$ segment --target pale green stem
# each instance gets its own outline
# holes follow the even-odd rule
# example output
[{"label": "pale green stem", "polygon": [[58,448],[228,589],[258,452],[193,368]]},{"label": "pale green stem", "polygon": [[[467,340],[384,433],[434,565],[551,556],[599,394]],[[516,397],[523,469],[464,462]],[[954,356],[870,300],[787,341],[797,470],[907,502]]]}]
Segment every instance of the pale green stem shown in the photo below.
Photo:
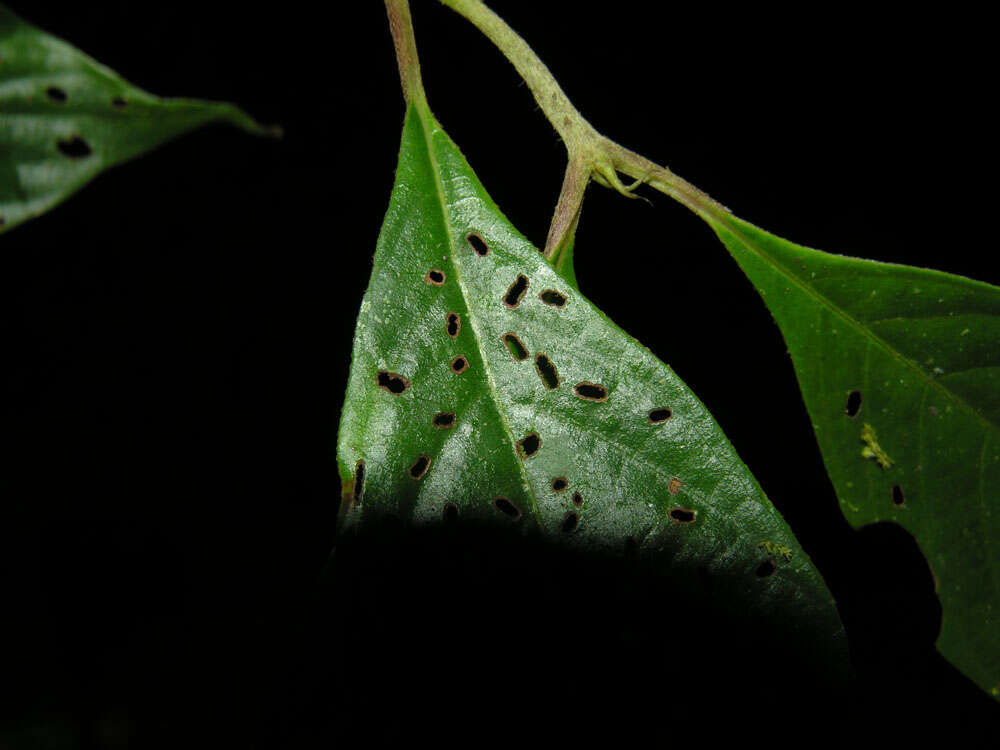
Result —
[{"label": "pale green stem", "polygon": [[497,46],[514,66],[518,73],[528,86],[537,102],[571,154],[580,142],[589,142],[597,133],[577,111],[550,72],[524,40],[490,9],[481,2],[473,0],[441,0],[443,4],[451,8],[469,20]]},{"label": "pale green stem", "polygon": [[[528,86],[543,113],[560,135],[569,153],[569,166],[546,245],[545,255],[551,258],[565,244],[566,232],[574,228],[587,181],[592,179],[627,196],[639,184],[645,183],[680,202],[703,217],[729,215],[728,210],[697,188],[665,168],[601,135],[575,109],[547,68],[522,38],[480,0],[440,0],[443,4],[453,9],[480,29],[508,59]],[[618,171],[636,180],[636,185],[625,187],[618,177]]]}]

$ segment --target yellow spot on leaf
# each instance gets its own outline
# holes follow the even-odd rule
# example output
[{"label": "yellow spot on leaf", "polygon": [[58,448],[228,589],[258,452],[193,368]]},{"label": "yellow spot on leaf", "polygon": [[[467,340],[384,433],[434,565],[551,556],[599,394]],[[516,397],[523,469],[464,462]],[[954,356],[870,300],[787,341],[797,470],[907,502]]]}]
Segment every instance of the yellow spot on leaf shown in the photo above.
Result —
[{"label": "yellow spot on leaf", "polygon": [[869,423],[864,423],[861,432],[861,440],[865,443],[865,447],[861,451],[862,457],[868,459],[874,459],[882,469],[887,469],[894,465],[892,461],[878,443],[875,429]]},{"label": "yellow spot on leaf", "polygon": [[788,547],[772,542],[769,540],[764,540],[758,544],[758,549],[770,555],[779,556],[786,562],[790,562],[792,555],[792,550]]}]

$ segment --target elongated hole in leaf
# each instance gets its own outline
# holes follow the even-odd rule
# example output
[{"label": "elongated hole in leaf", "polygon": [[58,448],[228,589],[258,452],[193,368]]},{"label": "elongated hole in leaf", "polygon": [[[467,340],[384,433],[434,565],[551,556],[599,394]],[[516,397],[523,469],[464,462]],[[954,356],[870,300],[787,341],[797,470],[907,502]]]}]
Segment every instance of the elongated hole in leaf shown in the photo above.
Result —
[{"label": "elongated hole in leaf", "polygon": [[120,109],[126,107],[128,103],[123,97],[118,96],[111,99],[111,105],[116,108]]},{"label": "elongated hole in leaf", "polygon": [[608,391],[604,386],[588,382],[581,382],[574,387],[575,394],[581,399],[593,402],[605,402],[608,398]]},{"label": "elongated hole in leaf", "polygon": [[522,300],[527,290],[529,283],[528,278],[519,273],[515,280],[510,286],[508,290],[502,299],[504,305],[511,309],[517,308]]},{"label": "elongated hole in leaf", "polygon": [[55,86],[51,86],[46,88],[45,92],[48,97],[54,101],[59,102],[64,102],[68,99],[66,92],[60,88]]},{"label": "elongated hole in leaf", "polygon": [[756,576],[759,578],[765,578],[770,576],[777,570],[777,566],[773,558],[764,561],[759,564],[755,571]]},{"label": "elongated hole in leaf", "polygon": [[379,387],[394,395],[402,394],[409,387],[410,383],[408,379],[400,375],[386,371],[379,371],[377,374],[377,383]]},{"label": "elongated hole in leaf", "polygon": [[651,410],[648,415],[649,422],[654,425],[662,424],[672,417],[672,410],[667,407],[662,407]]},{"label": "elongated hole in leaf", "polygon": [[565,306],[567,301],[567,296],[555,290],[547,289],[541,292],[539,297],[542,302],[553,307],[561,308]]},{"label": "elongated hole in leaf", "polygon": [[521,518],[521,511],[516,505],[507,498],[502,496],[498,496],[492,500],[495,507],[513,520],[517,520]]},{"label": "elongated hole in leaf", "polygon": [[430,466],[430,458],[425,454],[421,454],[409,468],[409,473],[412,478],[419,480],[425,476]]},{"label": "elongated hole in leaf", "polygon": [[541,440],[536,432],[529,433],[516,444],[518,454],[523,459],[529,458],[533,456],[540,450]]},{"label": "elongated hole in leaf", "polygon": [[0,215],[0,226],[2,226],[6,224],[6,220],[4,216]]},{"label": "elongated hole in leaf", "polygon": [[683,482],[677,477],[672,477],[669,481],[668,485],[668,489],[669,493],[673,495],[678,493],[683,484]]},{"label": "elongated hole in leaf", "polygon": [[893,504],[897,506],[902,506],[905,502],[905,497],[901,485],[895,484],[891,489],[891,495]]},{"label": "elongated hole in leaf", "polygon": [[568,480],[564,477],[557,477],[552,480],[551,487],[553,491],[557,492],[561,492],[566,490],[568,486]]},{"label": "elongated hole in leaf", "polygon": [[572,502],[575,506],[580,507],[583,505],[583,499],[581,493],[575,492],[572,497]]},{"label": "elongated hole in leaf", "polygon": [[425,281],[430,284],[437,286],[441,286],[445,281],[445,274],[438,269],[430,269],[425,276]]},{"label": "elongated hole in leaf", "polygon": [[484,256],[488,254],[489,250],[488,244],[485,241],[477,232],[471,232],[466,235],[466,240],[470,248],[479,256]]},{"label": "elongated hole in leaf", "polygon": [[674,507],[669,512],[670,518],[675,522],[681,524],[689,524],[694,522],[697,513],[693,510],[679,507]]},{"label": "elongated hole in leaf", "polygon": [[564,516],[560,525],[560,530],[564,533],[571,533],[577,528],[579,521],[579,515],[574,511],[568,511]]},{"label": "elongated hole in leaf", "polygon": [[845,412],[848,417],[852,418],[856,417],[860,410],[862,401],[862,395],[860,390],[854,390],[849,393],[845,407]]},{"label": "elongated hole in leaf", "polygon": [[544,353],[536,354],[535,362],[536,370],[546,389],[551,390],[557,388],[559,381],[558,372],[552,362]]},{"label": "elongated hole in leaf", "polygon": [[80,136],[73,136],[69,138],[58,140],[57,145],[58,150],[64,155],[71,158],[84,158],[92,154],[92,150],[87,141]]},{"label": "elongated hole in leaf", "polygon": [[365,465],[363,460],[359,460],[356,465],[353,490],[353,499],[356,504],[360,502],[362,498],[364,485],[365,473]]},{"label": "elongated hole in leaf", "polygon": [[502,339],[512,357],[517,361],[523,361],[529,356],[528,352],[521,341],[516,334],[509,332],[503,335]]},{"label": "elongated hole in leaf", "polygon": [[442,519],[447,524],[453,524],[457,522],[459,513],[458,506],[453,502],[446,502],[442,510]]},{"label": "elongated hole in leaf", "polygon": [[462,356],[456,356],[450,364],[450,369],[456,374],[460,374],[468,368],[468,361]]},{"label": "elongated hole in leaf", "polygon": [[446,330],[448,335],[453,338],[457,337],[458,333],[459,333],[461,324],[460,317],[457,313],[449,312],[446,317]]},{"label": "elongated hole in leaf", "polygon": [[437,428],[444,429],[450,428],[454,426],[456,422],[456,414],[449,412],[440,412],[433,417],[432,422],[433,426]]}]

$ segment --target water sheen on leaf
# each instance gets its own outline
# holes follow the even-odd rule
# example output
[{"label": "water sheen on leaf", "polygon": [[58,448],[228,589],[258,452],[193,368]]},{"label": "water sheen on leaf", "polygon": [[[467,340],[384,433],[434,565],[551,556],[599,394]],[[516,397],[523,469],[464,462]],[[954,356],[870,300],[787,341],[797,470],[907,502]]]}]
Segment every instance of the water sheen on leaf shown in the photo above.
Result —
[{"label": "water sheen on leaf", "polygon": [[[674,373],[581,296],[501,214],[456,147],[428,112],[412,104],[407,114],[395,184],[357,324],[348,389],[338,439],[338,461],[343,482],[342,531],[357,532],[390,516],[413,524],[464,523],[493,524],[526,535],[612,555],[635,554],[667,571],[712,577],[713,596],[763,616],[812,644],[812,650],[845,665],[845,637],[832,599],[820,575],[702,404]],[[446,322],[453,313],[462,321],[459,332],[451,337]],[[426,283],[430,268],[443,272],[442,285]],[[446,430],[434,422],[443,411],[455,417]],[[395,391],[381,385],[391,376],[408,385]],[[775,560],[773,573],[762,577],[758,571],[767,560]],[[562,304],[554,306],[540,296],[551,289]]]},{"label": "water sheen on leaf", "polygon": [[929,562],[943,610],[938,648],[944,656],[995,697],[1000,698],[1000,576],[996,543],[1000,536],[997,490],[1000,474],[1000,288],[942,272],[834,255],[798,246],[731,216],[705,217],[763,297],[785,338],[824,459],[846,517],[856,527],[881,521],[896,522],[912,533]]},{"label": "water sheen on leaf", "polygon": [[106,169],[151,150],[170,139],[211,122],[227,122],[254,134],[270,133],[232,104],[189,99],[160,99],[129,84],[117,74],[65,42],[30,25],[0,5],[0,233],[52,208]]}]

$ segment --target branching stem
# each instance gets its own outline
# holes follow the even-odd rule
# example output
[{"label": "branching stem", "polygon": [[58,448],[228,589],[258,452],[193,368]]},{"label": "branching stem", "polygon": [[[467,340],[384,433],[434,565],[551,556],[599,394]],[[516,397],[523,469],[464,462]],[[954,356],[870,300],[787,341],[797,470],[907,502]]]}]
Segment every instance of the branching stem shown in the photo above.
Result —
[{"label": "branching stem", "polygon": [[[553,260],[566,244],[571,244],[586,185],[590,179],[630,197],[632,190],[640,184],[646,184],[678,201],[705,218],[727,215],[728,210],[697,188],[665,168],[601,135],[577,111],[547,68],[523,39],[480,0],[440,0],[443,4],[456,11],[480,29],[508,59],[528,86],[543,113],[559,134],[568,150],[569,165],[547,239],[545,255]],[[619,172],[637,181],[627,188],[617,176]]]},{"label": "branching stem", "polygon": [[[667,169],[601,135],[575,108],[547,68],[523,39],[480,0],[440,0],[480,29],[508,59],[528,86],[543,113],[556,130],[567,149],[568,165],[546,242],[544,254],[557,267],[566,268],[572,274],[572,247],[587,184],[593,180],[628,197],[635,197],[632,191],[641,184],[646,184],[680,202],[705,219],[719,218],[730,215],[728,210],[700,190]],[[386,7],[396,52],[404,95],[408,103],[427,107],[408,0],[385,0]],[[628,187],[622,183],[619,172],[636,181]]]}]

